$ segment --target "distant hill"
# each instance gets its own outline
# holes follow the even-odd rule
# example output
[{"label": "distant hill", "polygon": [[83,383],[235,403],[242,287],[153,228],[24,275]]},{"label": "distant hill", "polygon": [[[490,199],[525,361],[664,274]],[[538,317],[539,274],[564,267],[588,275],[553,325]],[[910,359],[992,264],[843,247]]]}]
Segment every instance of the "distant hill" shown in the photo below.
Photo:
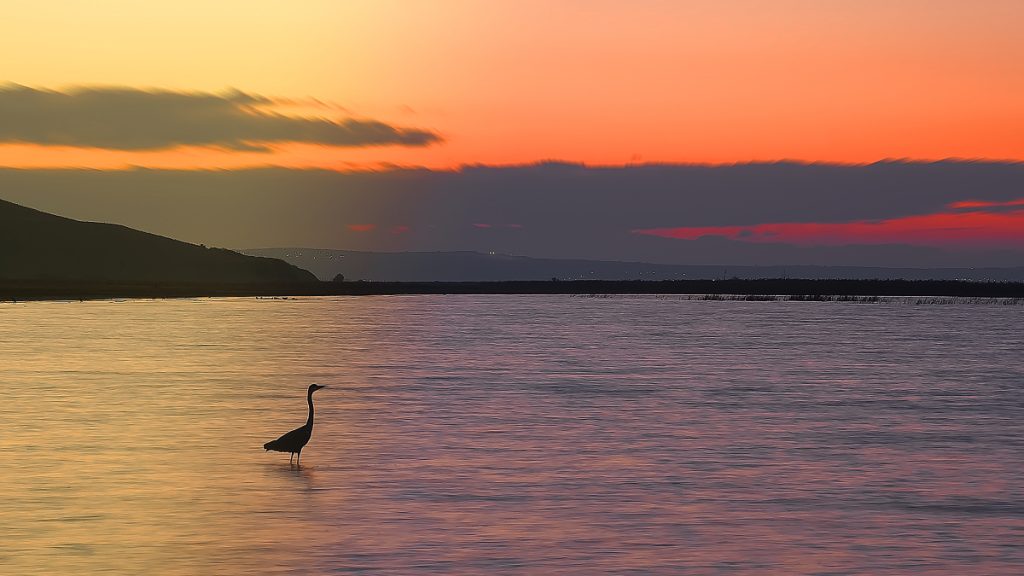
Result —
[{"label": "distant hill", "polygon": [[312,282],[316,280],[312,274],[295,266],[276,259],[243,255],[233,251],[191,244],[117,225],[78,221],[42,212],[0,200],[0,280],[38,280],[98,282],[244,283]]},{"label": "distant hill", "polygon": [[739,266],[673,265],[630,262],[531,258],[527,257],[471,252],[369,252],[300,248],[268,248],[241,250],[247,254],[278,258],[311,271],[323,280],[329,280],[340,273],[348,280],[407,282],[474,282],[548,280],[555,278],[562,280],[684,280],[736,278],[875,279],[1007,281],[1024,281],[1024,267],[1006,268],[898,268],[830,266]]}]

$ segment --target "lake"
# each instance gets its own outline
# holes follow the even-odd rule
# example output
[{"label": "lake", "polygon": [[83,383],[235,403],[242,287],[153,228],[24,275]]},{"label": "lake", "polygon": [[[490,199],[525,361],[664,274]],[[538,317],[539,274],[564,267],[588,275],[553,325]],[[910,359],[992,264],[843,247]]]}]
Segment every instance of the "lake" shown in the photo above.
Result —
[{"label": "lake", "polygon": [[[0,574],[949,574],[1020,575],[1024,566],[1024,306],[952,303],[761,302],[697,301],[668,297],[578,298],[563,296],[434,296],[412,296],[0,303]],[[305,388],[312,382],[328,385],[316,394],[316,428],[298,469],[261,445],[306,421]]]}]

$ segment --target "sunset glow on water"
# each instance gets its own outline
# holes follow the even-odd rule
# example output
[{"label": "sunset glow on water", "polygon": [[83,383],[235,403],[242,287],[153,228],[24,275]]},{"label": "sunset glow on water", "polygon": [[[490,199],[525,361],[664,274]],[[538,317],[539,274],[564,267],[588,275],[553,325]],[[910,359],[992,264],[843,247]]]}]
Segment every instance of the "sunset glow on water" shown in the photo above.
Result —
[{"label": "sunset glow on water", "polygon": [[[0,384],[7,393],[0,407],[0,574],[273,574],[277,573],[504,574],[1019,574],[1024,557],[1024,428],[1021,306],[947,304],[682,301],[665,298],[581,299],[558,296],[418,296],[264,300],[240,299],[0,303]],[[300,471],[289,467],[285,454],[264,452],[260,445],[305,421],[304,388],[313,381],[329,386],[316,394],[317,422]]]}]

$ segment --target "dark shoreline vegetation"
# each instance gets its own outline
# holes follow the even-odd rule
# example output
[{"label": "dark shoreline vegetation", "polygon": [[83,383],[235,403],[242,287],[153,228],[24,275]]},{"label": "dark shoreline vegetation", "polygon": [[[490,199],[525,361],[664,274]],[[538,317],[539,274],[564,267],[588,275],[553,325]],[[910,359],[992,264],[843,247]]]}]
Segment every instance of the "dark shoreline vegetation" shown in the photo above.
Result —
[{"label": "dark shoreline vegetation", "polygon": [[687,295],[704,300],[876,301],[884,297],[948,297],[978,299],[1024,299],[1024,282],[911,281],[903,280],[874,280],[728,279],[721,280],[623,281],[556,281],[464,282],[362,282],[222,283],[178,283],[156,282],[121,283],[43,280],[0,280],[0,301],[147,298],[331,296],[446,294],[557,294],[583,296],[592,295]]}]

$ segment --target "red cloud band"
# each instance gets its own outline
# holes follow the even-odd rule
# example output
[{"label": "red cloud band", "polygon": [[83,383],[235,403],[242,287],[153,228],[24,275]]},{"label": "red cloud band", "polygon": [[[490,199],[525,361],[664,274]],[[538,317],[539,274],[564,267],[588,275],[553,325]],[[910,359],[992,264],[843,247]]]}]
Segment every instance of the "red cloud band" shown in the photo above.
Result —
[{"label": "red cloud band", "polygon": [[[1016,210],[999,213],[976,211],[941,213],[875,221],[860,221],[837,223],[770,223],[747,226],[686,227],[641,229],[631,231],[636,234],[691,240],[706,236],[718,236],[740,241],[760,243],[781,243],[811,245],[882,244],[898,243],[903,244],[954,246],[984,246],[1024,248],[1024,210]],[[1011,206],[1024,205],[1023,200],[1010,203],[989,203],[988,206]]]}]

